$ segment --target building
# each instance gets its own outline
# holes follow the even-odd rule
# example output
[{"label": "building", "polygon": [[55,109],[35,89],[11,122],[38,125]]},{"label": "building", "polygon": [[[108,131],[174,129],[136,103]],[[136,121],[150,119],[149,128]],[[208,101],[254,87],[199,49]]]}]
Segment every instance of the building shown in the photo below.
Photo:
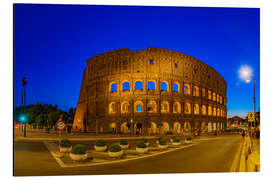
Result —
[{"label": "building", "polygon": [[94,56],[87,60],[87,67],[85,68],[78,102],[73,125],[73,130],[84,130],[101,133],[128,133],[153,134],[157,133],[162,134],[170,132],[175,133],[189,132],[199,130],[203,132],[209,132],[225,129],[227,117],[226,96],[227,85],[222,76],[211,67],[201,61],[182,53],[165,49],[148,47],[147,49],[138,51],[131,51],[126,48],[110,51]]},{"label": "building", "polygon": [[256,112],[256,117],[256,119],[254,115],[255,113],[253,112],[248,112],[248,121],[249,127],[255,127],[259,125],[260,123],[260,112]]},{"label": "building", "polygon": [[238,129],[246,129],[244,128],[248,127],[248,123],[247,119],[239,117],[240,116],[234,116],[232,117],[227,119],[227,128]]}]

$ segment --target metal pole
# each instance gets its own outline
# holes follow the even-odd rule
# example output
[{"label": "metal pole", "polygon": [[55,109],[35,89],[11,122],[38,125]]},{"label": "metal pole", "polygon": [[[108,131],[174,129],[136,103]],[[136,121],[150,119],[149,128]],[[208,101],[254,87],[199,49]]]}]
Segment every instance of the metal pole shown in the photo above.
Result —
[{"label": "metal pole", "polygon": [[[23,83],[23,94],[24,98],[23,96],[24,102],[24,113],[25,113],[26,107],[25,108],[26,103],[25,94],[25,88]],[[24,122],[24,137],[26,137],[26,119]],[[27,114],[25,114],[25,115],[26,115]]]},{"label": "metal pole", "polygon": [[253,85],[254,89],[254,98],[253,96],[254,104],[254,121],[255,125],[254,123],[255,127],[257,123],[256,122],[256,112],[255,99],[255,80],[253,77],[253,83],[254,87]]},{"label": "metal pole", "polygon": [[[22,115],[24,111],[23,104],[23,90],[21,93],[21,113]],[[24,127],[23,129],[21,125],[20,127],[23,133],[24,129]]]}]

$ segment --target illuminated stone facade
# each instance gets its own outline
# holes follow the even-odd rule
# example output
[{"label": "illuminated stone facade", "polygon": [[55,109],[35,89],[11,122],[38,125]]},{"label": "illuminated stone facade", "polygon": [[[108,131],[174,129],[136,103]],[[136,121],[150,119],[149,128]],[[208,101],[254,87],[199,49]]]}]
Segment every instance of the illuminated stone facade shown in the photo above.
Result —
[{"label": "illuminated stone facade", "polygon": [[103,133],[128,133],[153,134],[157,133],[164,134],[169,132],[174,133],[179,133],[195,131],[200,129],[201,132],[211,132],[224,129],[227,115],[226,100],[227,102],[226,94],[227,86],[223,77],[212,68],[206,64],[188,55],[178,52],[165,49],[148,47],[147,49],[138,51],[131,51],[126,48],[110,51],[94,56],[87,60],[87,66],[84,71],[83,79],[73,125],[73,130],[82,130],[86,127],[88,131]]}]

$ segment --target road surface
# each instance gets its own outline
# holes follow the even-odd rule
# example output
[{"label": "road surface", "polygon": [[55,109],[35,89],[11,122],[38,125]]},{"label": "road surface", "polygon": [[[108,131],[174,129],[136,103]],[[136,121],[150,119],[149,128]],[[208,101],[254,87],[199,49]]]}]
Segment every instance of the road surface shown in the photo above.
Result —
[{"label": "road surface", "polygon": [[48,151],[43,142],[29,141],[16,141],[14,144],[14,176],[31,176],[54,175],[85,175],[108,174],[142,174],[165,173],[191,173],[214,172],[228,172],[231,166],[236,153],[242,139],[239,135],[229,135],[227,136],[219,136],[222,138],[200,141],[198,145],[159,155],[120,163],[85,167],[61,168]]}]

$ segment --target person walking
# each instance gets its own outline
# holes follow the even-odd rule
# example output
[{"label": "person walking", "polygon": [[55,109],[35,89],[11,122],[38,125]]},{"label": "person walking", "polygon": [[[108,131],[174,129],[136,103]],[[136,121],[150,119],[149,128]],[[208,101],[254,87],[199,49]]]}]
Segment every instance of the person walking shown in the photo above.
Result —
[{"label": "person walking", "polygon": [[245,131],[243,129],[242,133],[242,137],[244,140],[245,136]]}]

